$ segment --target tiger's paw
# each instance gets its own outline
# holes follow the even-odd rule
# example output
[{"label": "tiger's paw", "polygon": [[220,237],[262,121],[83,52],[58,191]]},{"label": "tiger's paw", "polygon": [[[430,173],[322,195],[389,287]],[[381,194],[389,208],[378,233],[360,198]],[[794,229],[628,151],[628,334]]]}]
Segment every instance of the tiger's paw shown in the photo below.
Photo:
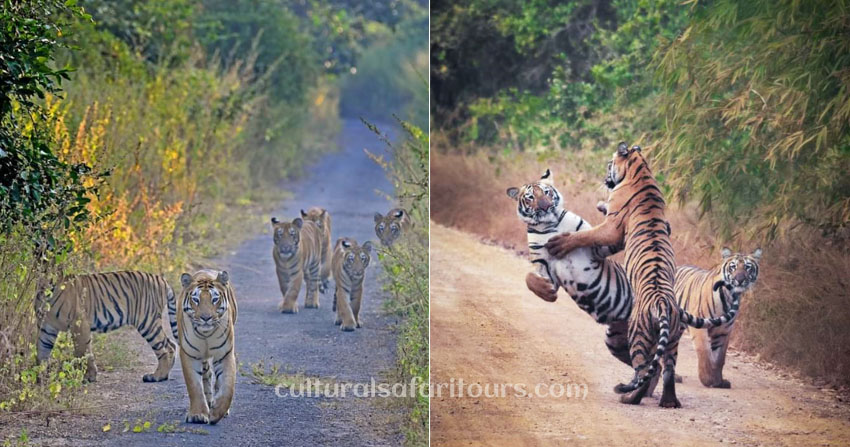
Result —
[{"label": "tiger's paw", "polygon": [[165,377],[158,378],[153,374],[146,374],[142,376],[142,381],[146,383],[147,383],[166,381],[168,378],[167,374]]},{"label": "tiger's paw", "polygon": [[571,233],[563,233],[553,237],[545,244],[545,247],[551,255],[557,258],[562,258],[575,249],[574,241],[575,239],[571,237]]},{"label": "tiger's paw", "polygon": [[356,324],[350,323],[352,324],[341,324],[340,327],[341,330],[346,332],[350,332],[355,330],[355,328]]},{"label": "tiger's paw", "polygon": [[722,379],[720,383],[716,385],[713,386],[713,388],[725,389],[729,389],[731,388],[731,384],[728,380],[724,379]]},{"label": "tiger's paw", "polygon": [[557,300],[557,292],[552,283],[548,280],[530,271],[526,276],[526,284],[528,289],[545,301],[549,302],[553,302]]},{"label": "tiger's paw", "polygon": [[205,424],[209,424],[209,418],[208,414],[199,413],[201,414],[187,414],[185,421],[186,423]]},{"label": "tiger's paw", "polygon": [[663,408],[681,408],[682,406],[680,402],[677,398],[669,398],[665,399],[662,395],[662,398],[660,402],[659,401],[659,406]]},{"label": "tiger's paw", "polygon": [[282,313],[291,314],[297,313],[298,309],[297,303],[294,303],[294,305],[288,305],[285,303],[281,303],[278,307],[280,312]]},{"label": "tiger's paw", "polygon": [[356,322],[356,327],[358,328],[362,328],[363,326],[363,320],[361,319],[357,319]]},{"label": "tiger's paw", "polygon": [[305,303],[305,308],[316,309],[320,308],[319,302],[317,301],[313,303]]},{"label": "tiger's paw", "polygon": [[614,392],[618,394],[625,394],[629,392],[633,391],[633,389],[630,384],[626,384],[620,383],[614,387]]}]

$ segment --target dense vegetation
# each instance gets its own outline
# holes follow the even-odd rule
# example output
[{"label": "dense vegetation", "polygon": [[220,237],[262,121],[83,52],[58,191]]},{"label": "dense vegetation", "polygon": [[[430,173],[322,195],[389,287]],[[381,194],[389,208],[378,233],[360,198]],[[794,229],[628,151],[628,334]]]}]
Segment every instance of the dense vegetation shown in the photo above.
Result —
[{"label": "dense vegetation", "polygon": [[[277,184],[283,178],[298,174],[305,162],[334,146],[341,98],[361,94],[351,81],[361,60],[375,72],[387,59],[366,63],[370,48],[398,41],[395,27],[422,20],[422,5],[379,1],[365,8],[342,1],[321,3],[278,0],[202,1],[2,0],[0,8],[0,273],[0,410],[39,410],[73,405],[81,385],[83,363],[72,358],[66,341],[60,341],[53,355],[60,369],[34,365],[34,292],[54,283],[60,275],[104,270],[137,268],[165,273],[173,281],[190,260],[199,260],[232,241],[231,232],[245,223],[241,211],[280,200]],[[394,112],[407,114],[414,102],[399,100],[392,109],[365,111],[387,121]],[[387,86],[387,96],[406,99],[413,86],[399,83]],[[408,65],[418,57],[413,50],[394,63]],[[411,45],[424,43],[404,37]]]},{"label": "dense vegetation", "polygon": [[[763,289],[778,294],[754,302],[742,316],[739,346],[799,367],[812,374],[836,378],[830,370],[850,371],[846,361],[836,367],[834,357],[846,354],[847,290],[838,278],[846,263],[846,249],[850,239],[850,184],[845,173],[850,167],[850,51],[850,3],[840,0],[818,2],[711,0],[606,0],[552,1],[464,0],[433,3],[432,40],[432,141],[449,151],[469,153],[485,148],[492,153],[526,153],[563,158],[566,153],[596,153],[600,162],[591,172],[574,175],[602,178],[605,158],[619,139],[641,144],[653,161],[655,171],[671,201],[699,211],[703,225],[699,228],[717,250],[722,243],[745,247],[767,243]],[[806,331],[781,316],[793,315],[820,328],[817,336],[785,336]],[[795,288],[773,273],[781,272],[794,278]],[[819,267],[813,271],[802,266],[810,263]]]}]

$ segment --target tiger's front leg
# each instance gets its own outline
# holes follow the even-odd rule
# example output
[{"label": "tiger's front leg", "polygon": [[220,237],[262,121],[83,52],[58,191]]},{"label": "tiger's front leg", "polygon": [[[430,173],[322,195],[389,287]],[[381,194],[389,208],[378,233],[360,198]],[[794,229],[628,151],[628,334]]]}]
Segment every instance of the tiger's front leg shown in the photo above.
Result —
[{"label": "tiger's front leg", "polygon": [[339,281],[337,281],[335,296],[336,310],[337,311],[336,315],[335,324],[340,325],[342,331],[352,331],[356,328],[356,323],[348,298],[348,294],[341,285]]},{"label": "tiger's front leg", "polygon": [[185,419],[186,423],[200,423],[205,424],[209,422],[209,407],[205,396],[203,383],[204,369],[206,360],[196,359],[189,357],[183,349],[180,349],[180,355],[181,365],[190,401],[189,410]]},{"label": "tiger's front leg", "polygon": [[72,323],[71,331],[74,347],[74,355],[78,358],[86,358],[87,367],[84,377],[85,382],[96,382],[97,373],[98,371],[95,364],[91,346],[92,342],[91,329],[88,323],[84,321],[77,321]]},{"label": "tiger's front leg", "polygon": [[624,235],[622,231],[617,229],[616,224],[609,220],[589,230],[572,233],[564,233],[550,238],[545,247],[552,256],[561,259],[571,252],[578,248],[596,246],[619,246],[623,241]]},{"label": "tiger's front leg", "polygon": [[215,394],[209,420],[209,424],[215,424],[229,413],[229,411],[235,391],[236,369],[235,356],[232,349],[221,359],[213,362],[213,368],[216,376],[215,385]]},{"label": "tiger's front leg", "polygon": [[362,284],[351,291],[351,307],[353,316],[356,323],[356,328],[361,328],[363,323],[360,314],[362,298],[363,291]]},{"label": "tiger's front leg", "polygon": [[303,275],[300,272],[290,277],[286,274],[278,273],[278,275],[281,291],[283,295],[283,300],[279,306],[279,310],[283,313],[297,313],[298,311],[297,299],[300,292]]},{"label": "tiger's front leg", "polygon": [[319,308],[318,291],[320,287],[320,264],[318,260],[315,262],[304,266],[304,279],[306,283],[306,287],[305,308]]}]

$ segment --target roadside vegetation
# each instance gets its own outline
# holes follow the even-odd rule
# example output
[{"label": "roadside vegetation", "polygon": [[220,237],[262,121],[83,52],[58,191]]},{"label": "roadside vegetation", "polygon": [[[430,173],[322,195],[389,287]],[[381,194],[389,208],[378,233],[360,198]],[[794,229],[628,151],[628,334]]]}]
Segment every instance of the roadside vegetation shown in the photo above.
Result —
[{"label": "roadside vegetation", "polygon": [[848,293],[844,276],[849,264],[850,190],[845,173],[850,167],[850,96],[847,91],[850,39],[846,32],[850,11],[844,2],[692,1],[587,0],[574,2],[466,0],[449,5],[435,5],[432,27],[432,73],[433,209],[436,222],[460,227],[521,250],[526,245],[510,199],[503,197],[505,188],[537,179],[542,168],[551,166],[559,186],[570,196],[570,207],[593,222],[601,221],[593,205],[606,194],[600,185],[607,159],[619,140],[642,145],[668,198],[678,264],[715,265],[723,245],[748,251],[760,245],[765,251],[759,284],[744,303],[732,346],[798,370],[819,382],[847,386],[850,369]]},{"label": "roadside vegetation", "polygon": [[[286,194],[278,188],[282,179],[299,175],[304,165],[335,146],[342,96],[357,93],[348,87],[362,57],[375,45],[388,45],[396,38],[393,29],[411,17],[385,2],[357,8],[345,2],[228,1],[31,0],[0,1],[0,273],[0,412],[73,411],[87,389],[81,378],[85,362],[73,358],[69,340],[62,337],[53,353],[53,367],[35,366],[35,292],[70,274],[136,268],[165,274],[173,285],[180,273],[239,241],[233,235],[255,222],[247,217],[278,203]],[[127,366],[128,348],[107,336],[94,342],[103,371]],[[403,95],[401,86],[387,94]]]}]

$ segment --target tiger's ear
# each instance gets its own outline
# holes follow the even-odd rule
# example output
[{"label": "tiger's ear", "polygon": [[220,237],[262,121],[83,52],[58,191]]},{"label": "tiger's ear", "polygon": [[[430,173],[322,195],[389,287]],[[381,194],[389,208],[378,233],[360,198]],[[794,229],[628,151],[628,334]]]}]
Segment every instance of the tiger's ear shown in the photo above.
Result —
[{"label": "tiger's ear", "polygon": [[402,218],[404,216],[405,212],[405,210],[403,209],[398,209],[394,216],[394,217],[398,218]]},{"label": "tiger's ear", "polygon": [[759,261],[762,255],[762,249],[760,248],[756,248],[754,252],[750,256]]},{"label": "tiger's ear", "polygon": [[383,218],[382,214],[381,214],[377,212],[374,215],[374,222],[376,223],[380,222]]},{"label": "tiger's ear", "polygon": [[629,148],[627,144],[624,142],[620,142],[618,145],[617,152],[619,156],[624,157],[628,156],[629,152]]},{"label": "tiger's ear", "polygon": [[271,222],[272,224],[276,224],[280,222],[279,221],[276,217],[271,217]]},{"label": "tiger's ear", "polygon": [[222,284],[223,285],[227,285],[229,280],[229,275],[227,271],[221,271],[217,276],[216,280]]},{"label": "tiger's ear", "polygon": [[292,221],[292,223],[299,229],[301,229],[303,225],[303,221],[301,218],[297,218]]},{"label": "tiger's ear", "polygon": [[367,253],[371,253],[372,248],[372,244],[371,241],[367,241],[363,243],[362,247]]},{"label": "tiger's ear", "polygon": [[547,168],[541,177],[541,183],[545,183],[551,185],[553,184],[553,179],[550,168]]},{"label": "tiger's ear", "polygon": [[190,274],[186,273],[182,273],[180,278],[181,280],[181,285],[182,285],[184,289],[189,287],[190,286],[192,282],[192,278]]},{"label": "tiger's ear", "polygon": [[327,214],[327,210],[323,208],[321,213],[321,217],[323,217],[324,218]]},{"label": "tiger's ear", "polygon": [[302,209],[300,211],[302,217],[307,217],[307,213]]},{"label": "tiger's ear", "polygon": [[506,190],[507,196],[515,200],[518,200],[519,190],[519,188],[515,187],[511,187]]},{"label": "tiger's ear", "polygon": [[341,242],[342,247],[346,248],[350,248],[351,246],[351,241],[345,238],[341,238],[343,239],[340,239],[340,244]]},{"label": "tiger's ear", "polygon": [[725,259],[730,257],[734,254],[733,253],[729,248],[724,247],[721,251],[722,258]]},{"label": "tiger's ear", "polygon": [[630,149],[639,153],[641,152],[641,147],[639,145],[635,145]]}]

